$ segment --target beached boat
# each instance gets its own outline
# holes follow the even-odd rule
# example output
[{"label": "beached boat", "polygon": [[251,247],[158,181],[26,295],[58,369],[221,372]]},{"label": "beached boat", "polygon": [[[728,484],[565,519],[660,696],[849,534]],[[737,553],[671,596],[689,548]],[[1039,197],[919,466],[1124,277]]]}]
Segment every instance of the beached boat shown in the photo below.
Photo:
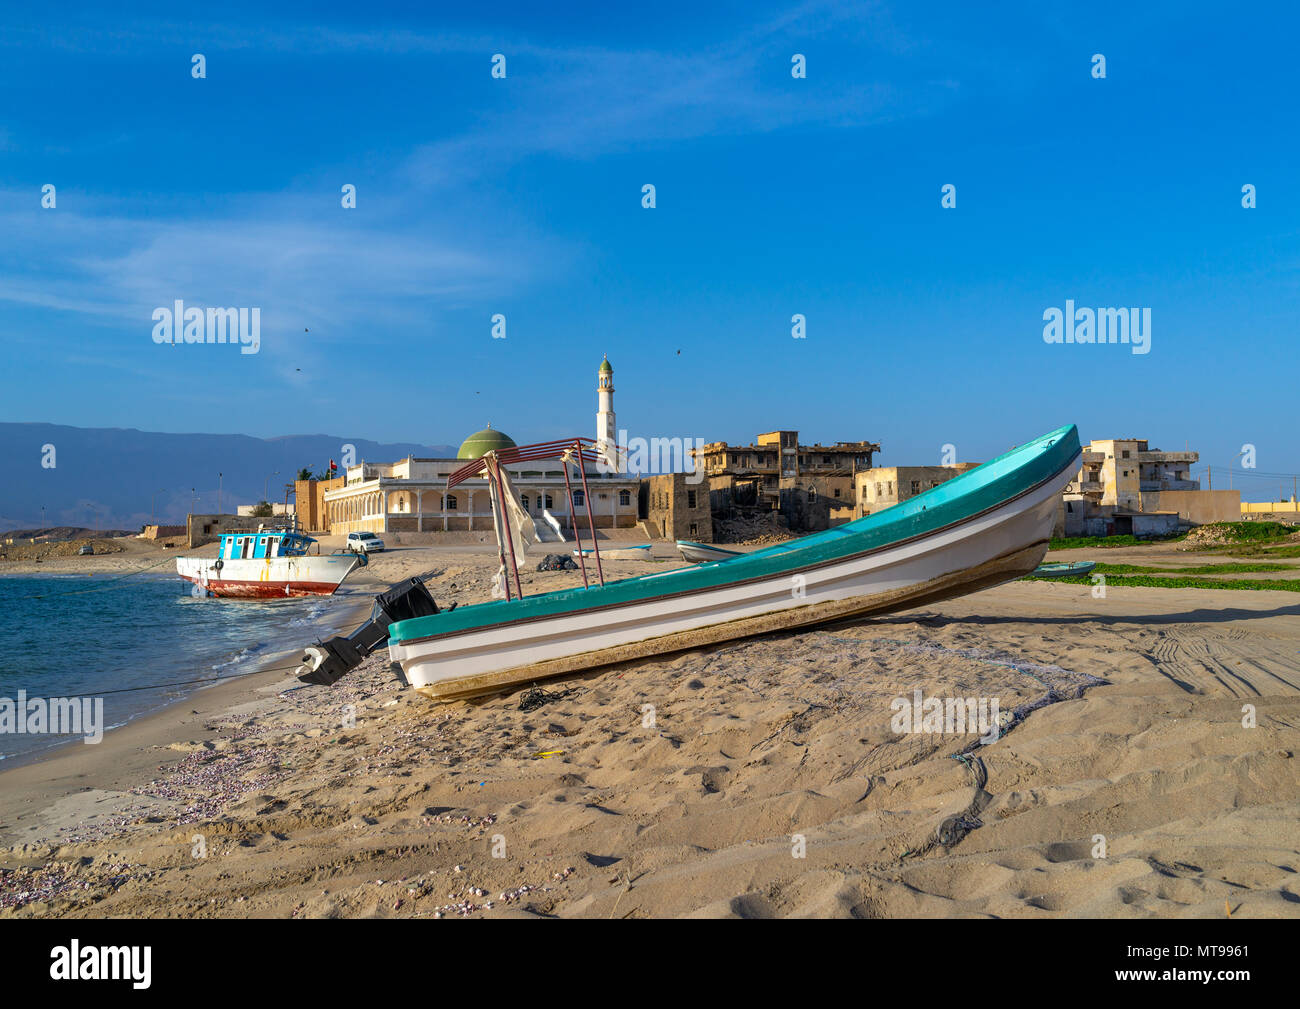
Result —
[{"label": "beached boat", "polygon": [[389,654],[412,687],[432,697],[450,699],[495,691],[603,665],[771,632],[910,608],[961,595],[1026,575],[1036,568],[1047,550],[1061,491],[1077,471],[1081,452],[1076,428],[1067,425],[893,507],[840,526],[734,558],[588,587],[460,607],[452,611],[395,622],[388,629]]},{"label": "beached boat", "polygon": [[1081,577],[1089,575],[1096,566],[1096,562],[1071,562],[1067,563],[1055,563],[1039,565],[1028,577],[1039,578],[1046,578]]},{"label": "beached boat", "polygon": [[[651,544],[609,547],[600,550],[600,556],[607,560],[652,560]],[[572,551],[574,555],[589,558],[593,557],[594,551],[589,548]]]},{"label": "beached boat", "polygon": [[217,557],[177,557],[177,574],[215,596],[242,598],[275,598],[332,594],[349,574],[366,561],[356,554],[308,555],[316,539],[288,530],[260,530],[255,532],[221,534]]},{"label": "beached boat", "polygon": [[744,556],[742,552],[729,550],[709,544],[705,544],[680,539],[676,541],[676,545],[685,560],[692,563],[703,563],[728,560],[734,557]]}]

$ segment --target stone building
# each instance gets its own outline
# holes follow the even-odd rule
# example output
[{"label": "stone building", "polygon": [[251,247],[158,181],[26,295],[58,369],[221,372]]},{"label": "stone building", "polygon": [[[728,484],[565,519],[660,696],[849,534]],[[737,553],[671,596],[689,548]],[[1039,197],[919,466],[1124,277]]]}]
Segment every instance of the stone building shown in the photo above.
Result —
[{"label": "stone building", "polygon": [[642,478],[640,516],[648,526],[653,535],[671,540],[686,539],[706,543],[713,542],[712,517],[708,487],[702,482],[690,482],[692,474],[670,473]]},{"label": "stone building", "polygon": [[[491,450],[515,446],[514,439],[490,426],[465,438],[455,459],[409,458],[390,463],[361,463],[347,468],[344,485],[323,492],[324,523],[333,535],[356,531],[403,532],[493,531],[495,525],[487,479],[470,479],[447,491],[445,480],[461,466]],[[543,533],[550,525],[547,515],[571,535],[574,516],[569,514],[563,464],[556,459],[503,464],[524,506]],[[584,467],[596,528],[633,528],[637,525],[639,479],[593,462]],[[606,358],[598,370],[597,442],[607,457],[614,457],[613,369]],[[587,513],[579,473],[570,465],[577,519],[585,528]]]},{"label": "stone building", "polygon": [[979,465],[974,463],[960,463],[952,465],[872,468],[858,473],[855,478],[856,518],[875,513],[921,493]]},{"label": "stone building", "polygon": [[1191,479],[1189,467],[1200,459],[1197,451],[1167,452],[1149,448],[1147,439],[1110,439],[1092,441],[1083,448],[1080,470],[1064,490],[1055,533],[1064,536],[1097,536],[1118,535],[1153,536],[1176,532],[1180,527],[1219,521],[1237,521],[1240,516],[1240,491],[1201,490],[1199,481]]},{"label": "stone building", "polygon": [[867,441],[839,442],[829,446],[799,444],[797,431],[782,430],[759,434],[754,445],[734,446],[724,442],[709,443],[694,453],[696,467],[702,468],[708,483],[714,517],[725,518],[739,510],[769,511],[780,515],[790,530],[815,531],[852,519],[855,474],[871,467],[873,455],[881,450],[879,444]]}]

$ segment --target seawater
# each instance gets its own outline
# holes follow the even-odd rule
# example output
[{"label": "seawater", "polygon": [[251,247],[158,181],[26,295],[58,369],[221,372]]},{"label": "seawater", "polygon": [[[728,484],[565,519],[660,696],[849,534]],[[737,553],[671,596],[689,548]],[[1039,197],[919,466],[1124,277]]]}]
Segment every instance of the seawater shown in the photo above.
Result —
[{"label": "seawater", "polygon": [[[155,576],[32,576],[0,576],[0,697],[16,700],[20,689],[30,698],[103,696],[104,728],[119,726],[204,686],[200,684],[157,688],[149,685],[251,672],[273,654],[306,645],[344,629],[345,616],[371,593],[343,587],[333,596],[261,601],[206,598],[181,579]],[[15,757],[31,757],[73,739],[83,746],[78,736],[0,732],[0,767]],[[126,693],[102,694],[128,687],[151,687]]]}]

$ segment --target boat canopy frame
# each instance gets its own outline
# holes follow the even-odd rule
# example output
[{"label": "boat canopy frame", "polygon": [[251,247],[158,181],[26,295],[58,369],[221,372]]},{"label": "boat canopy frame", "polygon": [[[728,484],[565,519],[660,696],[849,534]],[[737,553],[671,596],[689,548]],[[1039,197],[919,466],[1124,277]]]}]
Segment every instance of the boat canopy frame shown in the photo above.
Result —
[{"label": "boat canopy frame", "polygon": [[[568,513],[577,546],[577,553],[585,589],[591,587],[582,546],[581,534],[575,509],[574,492],[568,466],[576,465],[581,481],[584,507],[591,536],[598,580],[602,587],[605,583],[587,481],[585,464],[607,462],[597,443],[591,438],[575,436],[569,438],[490,450],[480,457],[459,468],[448,476],[446,486],[447,491],[469,479],[488,478],[492,502],[492,514],[502,568],[504,572],[508,555],[518,598],[524,598],[510,526],[505,510],[501,465],[533,461],[558,461],[562,464],[568,502]],[[507,601],[512,598],[508,576],[503,581]]]}]

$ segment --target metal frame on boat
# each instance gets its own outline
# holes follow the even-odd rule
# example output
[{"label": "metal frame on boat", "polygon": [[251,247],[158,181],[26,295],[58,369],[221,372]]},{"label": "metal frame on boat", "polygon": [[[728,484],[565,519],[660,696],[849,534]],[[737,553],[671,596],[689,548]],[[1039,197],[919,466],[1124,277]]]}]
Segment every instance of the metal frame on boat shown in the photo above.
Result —
[{"label": "metal frame on boat", "polygon": [[[518,598],[523,599],[523,593],[510,523],[503,513],[506,482],[502,475],[501,465],[527,461],[557,460],[562,462],[571,523],[577,545],[574,553],[578,556],[584,584],[589,587],[585,558],[589,552],[594,555],[600,585],[605,584],[587,480],[585,463],[602,463],[606,459],[594,440],[577,436],[567,439],[492,450],[453,472],[447,479],[448,491],[468,479],[488,479],[499,552],[503,571],[508,556]],[[569,464],[576,464],[581,479],[583,499],[593,546],[590,552],[583,549],[581,532],[576,519],[574,493],[569,472]],[[509,577],[503,580],[507,600],[511,599]]]},{"label": "metal frame on boat", "polygon": [[[449,699],[502,690],[543,678],[758,634],[913,607],[999,584],[1032,572],[1046,552],[1061,490],[1077,469],[1080,447],[1076,428],[1067,425],[886,510],[825,531],[721,561],[604,584],[458,608],[452,612],[396,622],[389,629],[389,653],[413,687],[432,697]],[[475,463],[477,473],[496,465]]]}]

